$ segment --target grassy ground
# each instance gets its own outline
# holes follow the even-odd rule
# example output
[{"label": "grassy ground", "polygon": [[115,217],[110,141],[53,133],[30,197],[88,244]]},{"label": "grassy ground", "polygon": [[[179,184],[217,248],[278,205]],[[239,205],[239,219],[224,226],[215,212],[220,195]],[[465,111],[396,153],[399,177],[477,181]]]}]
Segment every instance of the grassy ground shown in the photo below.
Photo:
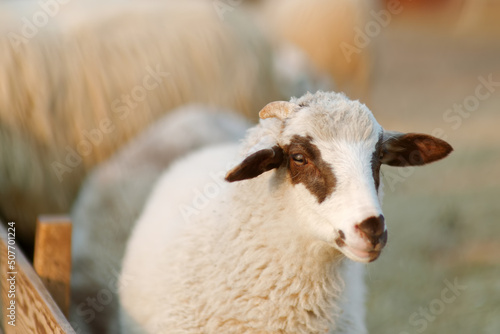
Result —
[{"label": "grassy ground", "polygon": [[[440,128],[455,149],[454,153],[442,162],[412,170],[401,170],[403,176],[396,178],[399,169],[384,168],[386,182],[384,208],[389,230],[389,243],[381,258],[368,266],[368,283],[370,287],[368,321],[370,332],[375,334],[440,333],[500,333],[500,86],[458,125],[444,120],[443,115],[455,104],[462,104],[468,96],[474,95],[480,76],[486,78],[491,74],[495,82],[500,82],[500,35],[475,33],[459,36],[451,32],[434,33],[427,25],[424,29],[395,22],[379,38],[377,69],[373,99],[371,106],[379,121],[387,129],[431,133]],[[455,282],[459,287],[455,293],[446,286]]]}]

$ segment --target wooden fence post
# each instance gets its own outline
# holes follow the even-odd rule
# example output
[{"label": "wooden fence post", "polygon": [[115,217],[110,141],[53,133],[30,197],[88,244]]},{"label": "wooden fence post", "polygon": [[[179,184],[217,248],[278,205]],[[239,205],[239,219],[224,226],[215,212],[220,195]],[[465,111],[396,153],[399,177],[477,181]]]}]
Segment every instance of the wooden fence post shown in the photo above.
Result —
[{"label": "wooden fence post", "polygon": [[70,286],[71,264],[71,222],[68,216],[40,216],[37,221],[34,252],[34,268],[44,284],[63,313],[68,317],[70,302]]}]

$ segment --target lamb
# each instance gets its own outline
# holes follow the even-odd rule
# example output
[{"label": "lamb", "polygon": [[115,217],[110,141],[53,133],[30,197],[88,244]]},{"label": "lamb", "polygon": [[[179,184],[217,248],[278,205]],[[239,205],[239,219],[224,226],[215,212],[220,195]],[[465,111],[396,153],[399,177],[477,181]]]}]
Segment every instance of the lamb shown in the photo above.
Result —
[{"label": "lamb", "polygon": [[[162,171],[174,160],[186,154],[190,151],[205,145],[242,139],[249,124],[243,117],[230,111],[196,105],[188,105],[177,108],[163,117],[119,150],[109,159],[95,168],[89,175],[83,185],[72,208],[71,215],[74,239],[72,245],[73,262],[71,283],[72,290],[70,322],[77,333],[118,333],[118,307],[116,286],[126,243],[133,225],[141,211],[147,196]],[[93,308],[88,302],[88,298],[96,298],[97,309]]]},{"label": "lamb", "polygon": [[[127,333],[366,333],[364,322],[362,264],[378,259],[387,241],[388,233],[381,208],[382,188],[380,181],[380,164],[395,166],[423,165],[444,158],[452,151],[452,147],[443,140],[425,134],[392,132],[382,129],[366,106],[339,93],[317,92],[287,102],[279,101],[268,104],[260,112],[260,123],[249,130],[243,144],[229,144],[205,148],[175,163],[161,176],[149,198],[128,242],[121,273],[124,283],[120,286],[121,329]],[[211,196],[199,197],[204,188]],[[233,166],[224,176],[229,164]]]}]

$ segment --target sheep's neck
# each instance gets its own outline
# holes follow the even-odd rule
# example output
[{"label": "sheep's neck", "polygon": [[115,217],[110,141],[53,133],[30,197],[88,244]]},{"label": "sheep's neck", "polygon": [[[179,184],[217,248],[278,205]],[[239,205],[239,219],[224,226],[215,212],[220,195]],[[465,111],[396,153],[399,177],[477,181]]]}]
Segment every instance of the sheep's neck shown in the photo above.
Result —
[{"label": "sheep's neck", "polygon": [[[305,326],[327,326],[331,319],[342,283],[338,273],[341,259],[339,252],[324,242],[307,238],[292,226],[286,227],[286,219],[290,219],[290,209],[279,200],[279,193],[270,194],[265,184],[260,185],[250,184],[238,188],[242,202],[234,207],[252,208],[252,210],[240,210],[234,214],[244,221],[242,225],[236,224],[226,232],[225,245],[227,253],[239,250],[234,254],[236,267],[228,279],[230,285],[245,294],[261,298],[258,303],[270,303],[275,305],[276,314],[269,319],[277,321],[301,323]],[[243,190],[248,186],[247,190],[253,192],[252,203],[248,204],[249,193]],[[293,319],[293,314],[300,315],[300,319]]]}]

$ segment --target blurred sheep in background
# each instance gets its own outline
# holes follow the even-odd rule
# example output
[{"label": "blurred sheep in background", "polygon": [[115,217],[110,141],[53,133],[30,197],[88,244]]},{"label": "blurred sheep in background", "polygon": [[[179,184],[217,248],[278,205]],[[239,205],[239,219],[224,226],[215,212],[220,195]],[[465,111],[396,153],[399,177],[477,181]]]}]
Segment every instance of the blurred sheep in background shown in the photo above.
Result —
[{"label": "blurred sheep in background", "polygon": [[[129,235],[155,182],[169,164],[187,152],[205,145],[228,141],[233,141],[243,138],[249,123],[242,117],[228,111],[192,105],[178,108],[159,120],[118,151],[109,159],[94,169],[84,183],[71,212],[71,216],[74,226],[72,289],[72,305],[70,319],[75,330],[92,333],[113,333],[118,331],[117,302],[118,276],[121,270],[121,262]],[[99,298],[102,291],[112,296],[110,302],[99,306],[101,313],[92,308],[87,298]]]},{"label": "blurred sheep in background", "polygon": [[6,219],[18,222],[18,240],[29,246],[33,238],[36,215],[43,213],[68,213],[83,178],[91,168],[108,157],[116,150],[163,114],[182,104],[196,102],[228,108],[251,118],[268,101],[283,97],[273,71],[272,53],[264,37],[241,15],[230,21],[221,21],[210,4],[200,1],[130,2],[102,4],[73,2],[61,8],[46,26],[38,28],[18,19],[41,10],[37,3],[1,3],[0,45],[0,212]]}]

